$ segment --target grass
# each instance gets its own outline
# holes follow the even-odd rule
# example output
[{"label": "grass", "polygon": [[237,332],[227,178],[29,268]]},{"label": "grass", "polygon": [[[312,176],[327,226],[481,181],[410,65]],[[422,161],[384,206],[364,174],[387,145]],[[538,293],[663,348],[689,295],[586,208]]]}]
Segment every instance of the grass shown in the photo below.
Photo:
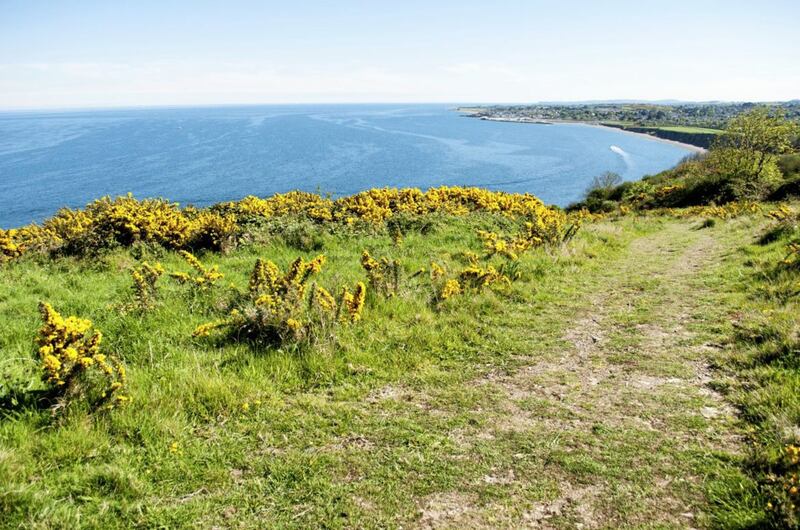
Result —
[{"label": "grass", "polygon": [[[767,347],[765,341],[730,342],[739,313],[778,307],[778,298],[760,299],[761,265],[774,262],[781,244],[750,245],[765,221],[746,217],[699,229],[700,219],[626,217],[585,226],[568,247],[530,252],[520,257],[520,278],[510,289],[458,296],[434,308],[425,282],[406,280],[395,298],[370,297],[361,322],[340,328],[336,338],[313,349],[264,348],[192,338],[192,329],[217,315],[212,301],[162,277],[159,304],[146,314],[117,309],[131,297],[128,269],[143,259],[161,261],[167,270],[186,270],[178,255],[155,248],[117,249],[92,260],[25,258],[0,267],[0,396],[0,520],[5,527],[176,527],[387,528],[423,526],[514,527],[547,523],[554,526],[746,527],[769,523],[768,497],[758,486],[766,471],[744,472],[753,461],[775,461],[777,418],[797,425],[794,368],[753,362]],[[328,263],[317,281],[328,286],[363,280],[360,252],[399,259],[407,276],[434,260],[454,271],[463,266],[463,251],[481,252],[477,229],[508,230],[508,222],[488,214],[439,219],[427,233],[410,232],[399,247],[385,234],[335,234],[307,228],[288,230],[289,236],[264,235],[230,253],[200,255],[205,265],[217,264],[228,282],[244,287],[255,258],[268,257],[283,266],[297,256],[327,255]],[[31,344],[39,324],[36,303],[48,300],[61,312],[90,318],[104,333],[108,349],[126,361],[134,405],[105,414],[76,410],[55,419],[25,397],[40,387]],[[756,454],[750,455],[738,440],[749,432],[720,394],[708,390],[708,358],[725,370],[718,385],[756,424]],[[797,309],[788,304],[780,310],[790,321]],[[710,353],[707,344],[730,344]]]},{"label": "grass", "polygon": [[655,128],[667,131],[679,132],[691,134],[714,134],[718,135],[723,133],[724,131],[717,129],[705,128],[701,127],[683,126],[659,126]]},{"label": "grass", "polygon": [[718,129],[690,126],[668,125],[637,125],[633,122],[629,122],[614,120],[605,120],[601,123],[604,125],[611,125],[624,128],[633,127],[648,129],[654,129],[691,134],[721,134],[725,131]]}]

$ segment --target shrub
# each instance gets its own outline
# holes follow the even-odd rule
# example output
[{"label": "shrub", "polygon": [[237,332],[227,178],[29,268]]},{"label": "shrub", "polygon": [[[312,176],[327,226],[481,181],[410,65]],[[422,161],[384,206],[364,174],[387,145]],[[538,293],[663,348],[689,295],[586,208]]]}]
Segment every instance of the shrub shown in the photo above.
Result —
[{"label": "shrub", "polygon": [[656,192],[656,186],[646,181],[642,180],[630,183],[621,194],[621,201],[629,203],[645,203],[652,199]]},{"label": "shrub", "polygon": [[519,255],[531,249],[546,245],[552,245],[565,242],[571,239],[579,229],[582,221],[581,216],[573,216],[570,223],[560,223],[557,227],[553,225],[547,226],[529,221],[523,224],[517,235],[510,237],[504,237],[497,233],[483,230],[478,230],[478,237],[482,240],[487,258],[492,256],[499,255],[514,261],[518,260]]},{"label": "shrub", "polygon": [[307,220],[296,220],[287,224],[282,231],[282,237],[286,244],[291,247],[305,252],[318,251],[324,247],[324,241],[319,226]]},{"label": "shrub", "polygon": [[782,156],[778,159],[777,164],[783,176],[787,178],[794,177],[800,177],[800,153],[795,153]]},{"label": "shrub", "polygon": [[[469,264],[454,277],[448,277],[447,271],[441,266],[435,262],[431,263],[429,277],[433,295],[432,302],[434,306],[438,306],[446,300],[456,295],[479,292],[485,288],[494,286],[503,287],[510,286],[511,278],[491,265],[484,267],[479,264],[477,256],[471,255],[468,259]],[[424,272],[420,270],[415,276]]]},{"label": "shrub", "polygon": [[22,255],[24,248],[22,245],[15,240],[16,230],[4,230],[0,229],[0,263],[18,257]]},{"label": "shrub", "polygon": [[782,201],[784,200],[800,198],[800,175],[795,174],[790,178],[784,181],[773,191],[770,194],[766,199],[770,201]]},{"label": "shrub", "polygon": [[460,294],[462,291],[460,283],[457,279],[449,279],[443,284],[441,289],[439,293],[439,300],[446,300],[452,297],[452,296]]},{"label": "shrub", "polygon": [[194,271],[194,275],[180,271],[170,273],[170,276],[182,284],[188,284],[197,289],[202,290],[207,290],[213,288],[218,280],[222,279],[225,276],[219,272],[216,265],[209,268],[205,267],[192,253],[183,250],[178,252],[182,258],[191,266]]},{"label": "shrub", "polygon": [[115,245],[129,246],[139,243],[155,244],[173,250],[226,250],[248,235],[243,229],[266,221],[292,217],[286,243],[303,250],[315,250],[323,246],[316,224],[332,228],[358,226],[373,230],[387,228],[398,244],[407,230],[430,231],[435,225],[435,214],[461,216],[476,212],[500,214],[510,219],[521,219],[532,223],[545,241],[555,242],[561,233],[566,217],[560,209],[544,205],[541,200],[530,194],[512,194],[476,188],[440,187],[422,191],[416,188],[396,189],[373,189],[335,200],[312,193],[292,192],[263,199],[251,196],[236,202],[221,203],[208,209],[180,208],[178,204],[161,199],[138,200],[130,195],[113,199],[106,197],[94,201],[81,210],[63,209],[40,226],[34,224],[19,229],[0,232],[0,260],[5,261],[31,251],[60,252],[84,256]]},{"label": "shrub", "polygon": [[800,524],[800,447],[790,444],[785,446],[781,461],[777,464],[779,471],[768,484],[772,499],[767,505],[768,510],[774,518],[778,526],[785,526],[789,528],[797,528]]},{"label": "shrub", "polygon": [[305,261],[301,256],[292,262],[285,272],[269,260],[258,259],[251,273],[247,293],[236,302],[227,317],[201,325],[194,331],[194,336],[200,337],[209,335],[214,331],[226,331],[228,337],[237,340],[242,338],[258,344],[275,345],[286,343],[313,342],[315,338],[331,331],[336,322],[354,322],[360,319],[367,290],[363,283],[358,283],[353,293],[344,287],[339,302],[323,287],[315,285],[309,290],[308,283],[311,277],[320,272],[326,260],[323,254],[309,261]]},{"label": "shrub", "polygon": [[507,286],[511,284],[511,280],[503,274],[490,265],[484,268],[476,265],[473,265],[462,270],[459,274],[459,279],[460,283],[465,289],[469,288],[480,291],[485,287],[496,284],[502,286]]},{"label": "shrub", "polygon": [[190,222],[189,235],[185,246],[194,249],[203,249],[227,251],[236,245],[236,239],[240,229],[233,215],[224,215],[211,211],[200,211],[188,209],[184,211]]},{"label": "shrub", "polygon": [[336,318],[340,321],[356,322],[360,320],[366,298],[366,286],[361,282],[357,282],[352,294],[346,286],[342,288],[341,303]]},{"label": "shrub", "polygon": [[378,260],[373,258],[366,249],[364,250],[360,260],[362,267],[366,271],[369,283],[374,292],[388,297],[397,294],[399,288],[400,278],[400,267],[397,261],[382,257]]},{"label": "shrub", "polygon": [[798,125],[787,119],[781,111],[764,106],[759,106],[732,119],[727,125],[725,134],[719,136],[705,161],[706,166],[711,172],[727,179],[736,200],[749,199],[761,199],[778,186],[781,179],[781,171],[778,166],[779,156],[791,151],[792,141],[798,130]]},{"label": "shrub", "polygon": [[72,316],[64,318],[49,304],[42,302],[39,307],[43,322],[36,340],[39,359],[43,372],[43,379],[59,399],[62,406],[81,397],[93,407],[103,404],[108,408],[126,403],[130,399],[123,394],[126,381],[126,373],[123,365],[118,361],[103,354],[100,349],[102,334],[92,328],[92,323],[88,320]]},{"label": "shrub", "polygon": [[607,198],[613,189],[623,183],[623,180],[621,176],[614,172],[607,171],[598,176],[594,177],[586,192],[587,196],[593,194]]},{"label": "shrub", "polygon": [[482,240],[487,257],[491,257],[497,255],[503,256],[511,260],[517,260],[519,253],[526,251],[529,247],[529,243],[526,239],[517,237],[513,238],[505,238],[494,232],[479,230],[478,233],[479,238]]},{"label": "shrub", "polygon": [[155,303],[157,296],[157,281],[165,271],[159,262],[152,266],[145,261],[139,268],[134,268],[130,271],[133,283],[132,287],[135,301],[138,306],[141,310],[147,310]]},{"label": "shrub", "polygon": [[768,155],[763,156],[743,149],[727,148],[716,148],[709,153],[707,164],[710,172],[725,182],[733,199],[738,200],[746,199],[753,200],[762,199],[780,185],[781,175],[774,156]]}]

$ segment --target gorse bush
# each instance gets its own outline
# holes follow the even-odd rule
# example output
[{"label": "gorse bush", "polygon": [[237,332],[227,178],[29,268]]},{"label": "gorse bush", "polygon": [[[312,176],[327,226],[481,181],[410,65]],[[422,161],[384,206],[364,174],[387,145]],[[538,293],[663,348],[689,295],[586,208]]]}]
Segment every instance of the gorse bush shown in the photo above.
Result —
[{"label": "gorse bush", "polygon": [[144,261],[140,267],[131,269],[132,287],[134,298],[137,306],[142,310],[147,310],[153,306],[157,298],[157,281],[164,272],[163,266],[159,263],[152,265]]},{"label": "gorse bush", "polygon": [[430,189],[424,192],[416,188],[394,189],[386,188],[368,190],[351,196],[333,200],[312,193],[296,192],[275,195],[264,200],[251,196],[240,201],[225,203],[215,206],[213,210],[236,216],[240,219],[251,219],[255,217],[273,217],[285,215],[302,215],[319,222],[336,222],[350,225],[360,222],[371,224],[383,223],[398,214],[417,215],[439,212],[455,215],[462,215],[478,211],[495,212],[510,216],[541,220],[545,224],[563,222],[563,215],[559,210],[547,207],[537,198],[529,194],[510,194],[477,188],[442,187]]},{"label": "gorse bush", "polygon": [[363,268],[366,272],[369,283],[373,291],[387,297],[396,295],[398,293],[400,281],[400,264],[395,260],[391,260],[386,257],[382,257],[378,259],[373,258],[367,250],[363,250],[360,262]]},{"label": "gorse bush", "polygon": [[153,243],[172,249],[199,248],[221,250],[234,243],[239,228],[233,217],[206,210],[199,210],[192,208],[181,209],[177,204],[160,199],[144,200],[140,201],[129,195],[112,199],[106,197],[92,202],[83,210],[63,209],[41,225],[32,225],[18,230],[5,232],[19,251],[37,250],[81,255],[116,245],[128,246],[138,242]]},{"label": "gorse bush", "polygon": [[214,332],[225,332],[228,338],[245,339],[256,343],[278,345],[289,342],[312,342],[326,332],[330,332],[337,322],[354,322],[360,319],[365,297],[365,287],[360,282],[352,293],[344,287],[339,302],[324,288],[317,285],[308,288],[310,278],[320,272],[326,260],[325,255],[320,255],[308,262],[300,256],[283,271],[271,261],[258,258],[251,273],[247,291],[234,304],[227,317],[201,325],[193,332],[196,337],[206,336]]},{"label": "gorse bush", "polygon": [[580,230],[581,223],[592,217],[584,209],[570,216],[567,222],[557,224],[548,224],[537,221],[525,221],[521,226],[517,234],[509,237],[491,231],[479,230],[478,235],[482,241],[488,257],[499,255],[514,261],[518,259],[519,255],[531,249],[543,246],[551,246],[569,241]]},{"label": "gorse bush", "polygon": [[458,276],[460,284],[466,289],[480,290],[486,287],[494,285],[501,286],[509,286],[511,283],[511,279],[491,265],[482,267],[476,264],[462,270]]},{"label": "gorse bush", "polygon": [[124,366],[118,361],[103,354],[100,349],[103,334],[93,329],[91,321],[72,316],[64,318],[48,303],[40,303],[39,309],[43,322],[37,337],[38,355],[44,380],[59,399],[62,406],[81,397],[93,407],[103,405],[108,408],[125,403],[130,399],[123,393],[126,382],[126,374]]},{"label": "gorse bush", "polygon": [[456,279],[447,279],[442,285],[439,291],[438,298],[443,301],[461,293],[462,291],[460,282]]},{"label": "gorse bush", "polygon": [[0,263],[21,256],[24,248],[21,244],[16,241],[17,230],[4,230],[0,229]]},{"label": "gorse bush", "polygon": [[192,267],[194,273],[188,273],[179,271],[170,273],[169,276],[173,278],[181,284],[187,284],[199,290],[207,290],[213,288],[219,280],[223,278],[223,274],[219,272],[216,265],[208,268],[203,265],[195,255],[182,249],[179,253],[186,263]]},{"label": "gorse bush", "polygon": [[[372,189],[355,195],[334,200],[316,194],[296,191],[263,199],[251,196],[238,201],[219,204],[207,209],[180,208],[178,204],[161,199],[138,200],[129,195],[112,199],[107,197],[94,201],[81,210],[63,209],[40,225],[34,224],[18,229],[0,231],[0,260],[14,259],[28,252],[59,252],[80,255],[117,245],[128,246],[139,242],[157,244],[169,249],[182,250],[225,250],[235,245],[249,227],[260,220],[290,216],[296,219],[307,219],[316,224],[331,227],[340,226],[389,227],[399,244],[403,230],[413,226],[423,230],[430,226],[430,213],[460,216],[475,212],[497,213],[512,218],[524,219],[536,227],[538,237],[547,242],[557,242],[566,221],[566,216],[560,209],[546,206],[534,195],[497,192],[477,188],[441,187],[423,191],[414,188],[400,189]],[[304,250],[320,248],[321,240],[311,232],[297,227],[296,247]]]},{"label": "gorse bush", "polygon": [[342,288],[341,301],[338,307],[337,314],[337,320],[347,322],[358,322],[361,318],[362,311],[366,300],[366,286],[361,282],[357,282],[352,294],[347,286]]},{"label": "gorse bush", "polygon": [[[435,262],[431,263],[429,277],[433,295],[432,299],[434,306],[439,306],[443,302],[457,295],[480,292],[488,287],[504,288],[511,285],[512,279],[492,265],[481,266],[477,255],[467,253],[468,265],[454,276],[448,273],[446,269]],[[424,271],[419,271],[414,276],[418,276]]]},{"label": "gorse bush", "polygon": [[791,528],[797,528],[800,524],[800,447],[793,444],[785,445],[783,457],[780,463],[780,474],[773,477],[768,483],[772,499],[767,503],[767,509],[772,512],[777,520]]}]

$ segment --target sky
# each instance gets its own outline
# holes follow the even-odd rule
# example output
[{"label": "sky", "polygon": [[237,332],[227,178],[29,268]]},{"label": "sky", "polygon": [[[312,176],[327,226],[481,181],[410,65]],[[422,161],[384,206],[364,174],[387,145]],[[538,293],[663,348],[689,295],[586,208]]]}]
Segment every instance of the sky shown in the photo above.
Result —
[{"label": "sky", "polygon": [[665,1],[411,0],[261,1],[239,0],[0,0],[0,109],[70,108],[271,103],[431,102],[470,103],[604,100],[608,99],[724,101],[774,101],[800,98],[800,41],[796,36],[800,10],[799,0],[673,0]]}]

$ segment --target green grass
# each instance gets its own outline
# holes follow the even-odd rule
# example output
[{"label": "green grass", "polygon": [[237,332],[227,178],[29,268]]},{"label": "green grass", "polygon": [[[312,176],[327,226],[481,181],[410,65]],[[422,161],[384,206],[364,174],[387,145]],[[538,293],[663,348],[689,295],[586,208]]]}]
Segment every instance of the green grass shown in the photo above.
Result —
[{"label": "green grass", "polygon": [[[202,527],[383,528],[426,526],[517,527],[542,522],[567,528],[586,521],[604,526],[745,527],[768,521],[757,475],[743,472],[749,456],[737,441],[747,426],[725,411],[722,397],[696,381],[711,355],[726,367],[728,397],[768,423],[786,400],[795,401],[796,373],[783,367],[780,380],[744,363],[751,351],[710,355],[703,345],[732,337],[732,313],[763,308],[752,292],[760,283],[755,264],[742,273],[743,263],[772,261],[780,245],[743,247],[765,221],[745,218],[698,230],[699,220],[630,217],[586,226],[566,248],[529,252],[520,259],[520,278],[510,289],[456,297],[435,309],[425,281],[406,280],[395,298],[370,297],[361,322],[339,328],[336,338],[311,348],[264,348],[192,338],[192,329],[218,315],[211,297],[194,295],[162,277],[159,305],[145,314],[117,310],[131,296],[128,269],[142,259],[161,261],[168,270],[187,270],[177,254],[156,249],[117,249],[90,260],[27,258],[0,267],[0,397],[0,526],[32,528]],[[332,234],[304,226],[304,238],[264,235],[226,255],[210,253],[199,257],[206,264],[217,264],[228,282],[244,287],[255,258],[266,257],[284,266],[296,256],[327,255],[328,263],[317,281],[329,287],[361,280],[360,251],[399,259],[407,276],[434,260],[454,271],[463,266],[462,251],[482,251],[476,229],[509,230],[509,221],[487,215],[437,219],[433,231],[409,233],[398,248],[385,233]],[[39,324],[36,304],[48,300],[62,313],[88,317],[103,331],[107,348],[126,362],[133,405],[106,414],[76,409],[56,418],[24,398],[40,387],[32,342]],[[761,436],[758,446],[772,452],[778,441]],[[763,392],[747,393],[747,381],[765,385]]]},{"label": "green grass", "polygon": [[613,120],[606,120],[600,123],[604,125],[623,127],[622,128],[634,127],[646,129],[658,129],[668,131],[685,133],[690,134],[721,134],[725,131],[718,129],[690,126],[668,125],[637,125],[633,122],[629,122]]},{"label": "green grass", "polygon": [[724,131],[717,129],[704,128],[700,127],[684,126],[656,126],[658,127],[653,127],[661,130],[685,133],[692,134],[722,134]]}]

